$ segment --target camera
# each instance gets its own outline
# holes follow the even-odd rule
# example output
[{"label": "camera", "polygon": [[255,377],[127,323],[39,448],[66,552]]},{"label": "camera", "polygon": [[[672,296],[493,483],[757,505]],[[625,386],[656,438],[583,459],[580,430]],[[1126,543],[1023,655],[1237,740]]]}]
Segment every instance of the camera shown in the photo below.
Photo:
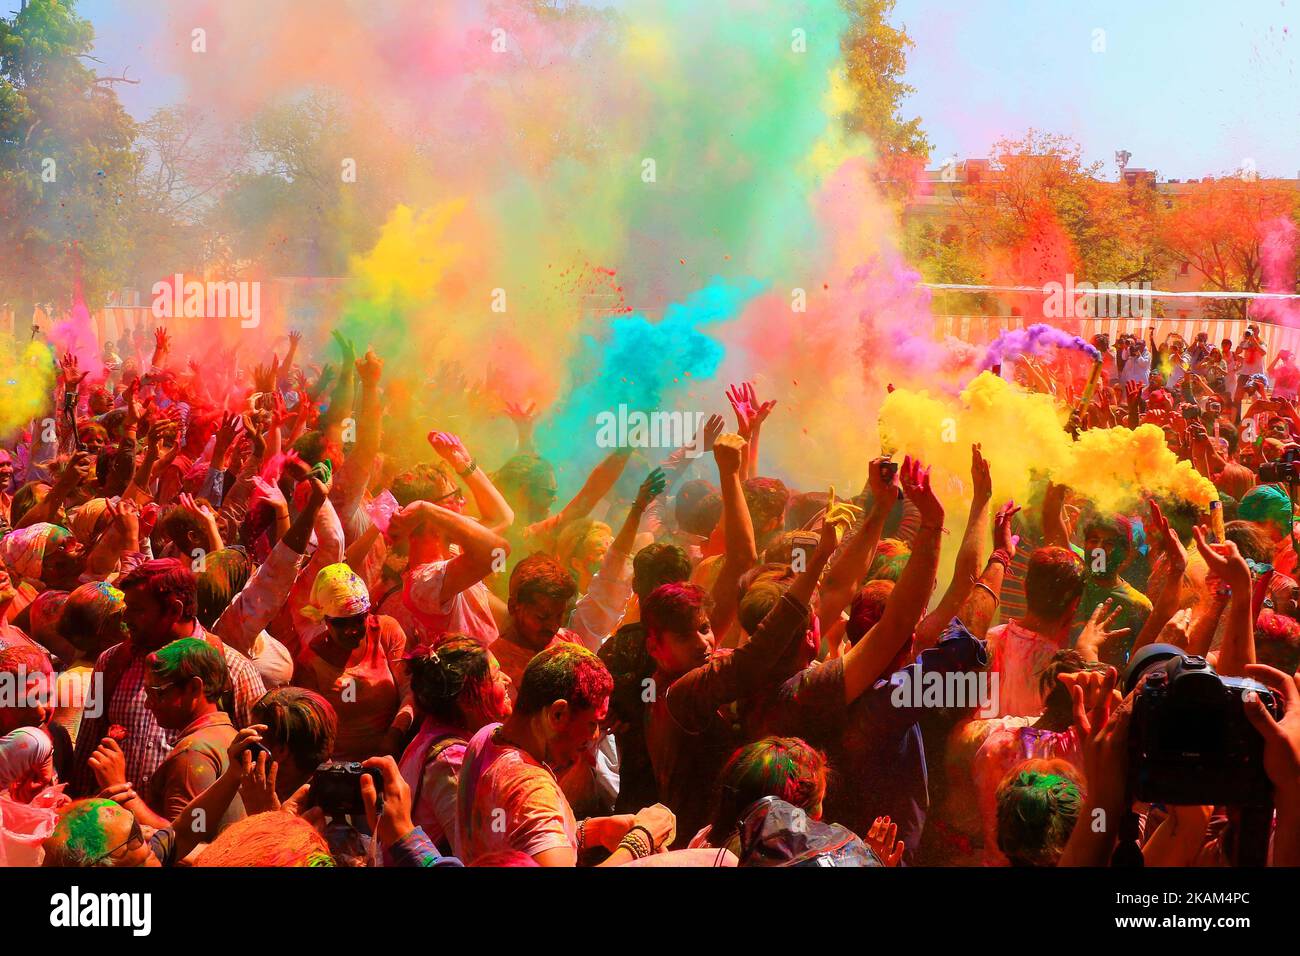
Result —
[{"label": "camera", "polygon": [[311,805],[320,807],[329,816],[362,815],[366,812],[361,790],[362,776],[370,776],[375,783],[377,797],[382,799],[382,779],[378,769],[362,767],[361,763],[353,761],[338,761],[330,760],[318,766],[310,782],[309,799]]},{"label": "camera", "polygon": [[885,481],[892,482],[898,471],[899,463],[885,458],[880,465],[880,472]]},{"label": "camera", "polygon": [[1285,451],[1282,460],[1262,463],[1257,471],[1260,484],[1291,482],[1300,478],[1300,449],[1292,448]]},{"label": "camera", "polygon": [[1182,417],[1188,421],[1194,421],[1199,420],[1201,416],[1201,412],[1198,405],[1194,404],[1184,404],[1181,408]]},{"label": "camera", "polygon": [[1125,694],[1137,687],[1130,726],[1128,773],[1130,793],[1134,800],[1175,805],[1255,806],[1272,802],[1272,786],[1263,766],[1263,741],[1244,713],[1244,694],[1253,690],[1275,719],[1282,717],[1282,701],[1271,689],[1251,679],[1222,677],[1200,656],[1191,656],[1173,645],[1151,644],[1135,653],[1123,677]]}]

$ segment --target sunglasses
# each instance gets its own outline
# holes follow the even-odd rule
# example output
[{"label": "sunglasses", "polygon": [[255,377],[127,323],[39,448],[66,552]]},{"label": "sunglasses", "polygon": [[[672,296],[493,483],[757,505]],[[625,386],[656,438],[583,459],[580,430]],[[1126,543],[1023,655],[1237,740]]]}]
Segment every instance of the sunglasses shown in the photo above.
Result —
[{"label": "sunglasses", "polygon": [[111,858],[123,848],[133,851],[138,849],[144,844],[144,836],[138,820],[133,820],[131,831],[126,841],[104,854],[91,861],[89,865],[94,866],[107,859]]}]

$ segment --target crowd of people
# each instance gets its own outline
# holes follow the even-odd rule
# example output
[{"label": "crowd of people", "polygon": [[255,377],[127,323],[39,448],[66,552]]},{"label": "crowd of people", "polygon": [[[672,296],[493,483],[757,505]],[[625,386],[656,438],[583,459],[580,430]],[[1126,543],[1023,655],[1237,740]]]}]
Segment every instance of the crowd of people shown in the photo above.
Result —
[{"label": "crowd of people", "polygon": [[480,462],[473,435],[430,430],[422,454],[383,441],[391,409],[380,357],[339,340],[345,360],[331,376],[298,356],[300,342],[245,374],[213,374],[179,358],[163,328],[106,346],[102,375],[63,355],[49,413],[0,448],[0,862],[52,866],[675,866],[868,865],[1104,866],[1126,853],[1154,867],[1240,863],[1244,808],[1134,797],[1131,731],[1139,693],[1124,673],[1143,648],[1167,645],[1227,677],[1253,680],[1240,702],[1270,788],[1267,862],[1300,865],[1300,587],[1291,460],[1300,447],[1299,368],[1287,353],[1270,360],[1257,328],[1239,344],[1099,338],[1100,380],[1090,391],[1074,354],[1024,359],[1006,373],[1060,399],[1066,429],[1162,427],[1169,447],[1218,488],[1214,506],[1151,497],[1113,514],[1044,477],[1028,502],[998,502],[982,448],[972,445],[959,514],[942,504],[923,461],[874,459],[858,495],[792,488],[763,471],[759,436],[782,412],[744,383],[727,391],[736,430],[715,413],[690,443],[657,462],[614,448],[566,503],[557,499],[556,466],[532,447],[533,408],[508,407],[519,434],[514,454]]}]

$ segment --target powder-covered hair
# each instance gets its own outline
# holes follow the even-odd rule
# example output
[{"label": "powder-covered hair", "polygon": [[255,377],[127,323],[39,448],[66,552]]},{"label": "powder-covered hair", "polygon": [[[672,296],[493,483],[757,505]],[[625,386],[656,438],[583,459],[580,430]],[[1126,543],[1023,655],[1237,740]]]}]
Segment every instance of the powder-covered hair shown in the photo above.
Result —
[{"label": "powder-covered hair", "polygon": [[1061,616],[1082,596],[1085,584],[1085,570],[1082,561],[1069,549],[1052,546],[1036,548],[1030,555],[1025,580],[1026,605],[1029,611],[1045,618],[1053,619]]},{"label": "powder-covered hair", "polygon": [[613,680],[607,668],[597,655],[578,644],[567,642],[557,642],[534,656],[526,667],[520,682],[515,712],[526,715],[535,714],[559,700],[565,700],[573,710],[586,710],[608,699],[613,689]]},{"label": "powder-covered hair", "polygon": [[686,551],[674,544],[657,542],[648,545],[637,552],[633,560],[633,592],[642,600],[660,585],[689,580],[691,567]]},{"label": "powder-covered hair", "polygon": [[845,633],[850,644],[856,644],[882,617],[888,599],[896,585],[894,580],[883,578],[867,581],[854,597],[850,605],[849,618],[846,624]]},{"label": "powder-covered hair", "polygon": [[1014,768],[996,788],[998,846],[1014,866],[1049,867],[1056,865],[1075,825],[1082,806],[1083,794],[1077,772],[1068,762],[1060,760],[1028,760]]},{"label": "powder-covered hair", "polygon": [[538,598],[569,601],[576,595],[577,586],[572,577],[560,562],[544,552],[536,552],[519,561],[511,571],[508,588],[511,604],[517,603],[528,604]]},{"label": "powder-covered hair", "polygon": [[171,684],[177,684],[197,678],[202,679],[204,696],[209,702],[215,702],[231,691],[231,682],[227,665],[223,655],[204,640],[196,638],[184,638],[172,642],[150,654],[146,660],[149,670],[159,678]]},{"label": "powder-covered hair", "polygon": [[287,811],[280,810],[256,814],[230,825],[198,856],[194,865],[201,867],[331,867],[335,865],[325,838],[305,819]]},{"label": "powder-covered hair", "polygon": [[45,841],[43,867],[112,867],[115,862],[110,855],[114,848],[107,838],[105,816],[119,812],[130,813],[113,801],[94,798],[74,801],[60,811],[51,834]]},{"label": "powder-covered hair", "polygon": [[268,725],[264,737],[274,743],[287,749],[300,769],[313,770],[332,755],[337,734],[337,715],[332,705],[322,695],[302,687],[286,686],[270,690],[260,698],[253,707],[254,722]]},{"label": "powder-covered hair", "polygon": [[659,634],[665,631],[680,634],[687,633],[694,629],[698,614],[701,609],[707,613],[711,610],[712,602],[708,592],[698,585],[682,582],[660,585],[642,602],[641,613],[643,622],[649,634]]},{"label": "powder-covered hair", "polygon": [[811,813],[818,810],[826,789],[828,764],[823,754],[800,738],[770,736],[737,749],[723,767],[715,785],[711,818],[710,843],[721,847],[737,827],[742,814],[758,800],[771,795]]},{"label": "powder-covered hair", "polygon": [[464,725],[463,704],[481,698],[491,670],[488,650],[476,639],[459,634],[448,636],[432,647],[419,648],[406,659],[415,703],[425,712],[435,717],[442,723],[457,727]]}]

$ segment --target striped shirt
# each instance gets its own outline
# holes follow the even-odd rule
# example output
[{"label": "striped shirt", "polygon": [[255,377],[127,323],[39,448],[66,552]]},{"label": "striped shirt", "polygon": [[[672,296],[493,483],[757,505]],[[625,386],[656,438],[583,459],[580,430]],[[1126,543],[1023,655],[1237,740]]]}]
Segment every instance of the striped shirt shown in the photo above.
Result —
[{"label": "striped shirt", "polygon": [[[146,702],[147,653],[127,641],[113,646],[100,655],[95,665],[95,674],[104,674],[102,693],[109,695],[105,704],[96,692],[87,700],[76,747],[71,785],[73,794],[92,795],[100,790],[88,760],[113,724],[120,725],[128,736],[120,743],[126,759],[126,779],[138,789],[145,786],[181,736],[181,730],[168,731],[158,725]],[[266,691],[261,678],[250,660],[206,631],[195,620],[193,636],[221,646],[229,670],[233,692],[232,719],[237,728],[252,724],[252,708]]]}]

